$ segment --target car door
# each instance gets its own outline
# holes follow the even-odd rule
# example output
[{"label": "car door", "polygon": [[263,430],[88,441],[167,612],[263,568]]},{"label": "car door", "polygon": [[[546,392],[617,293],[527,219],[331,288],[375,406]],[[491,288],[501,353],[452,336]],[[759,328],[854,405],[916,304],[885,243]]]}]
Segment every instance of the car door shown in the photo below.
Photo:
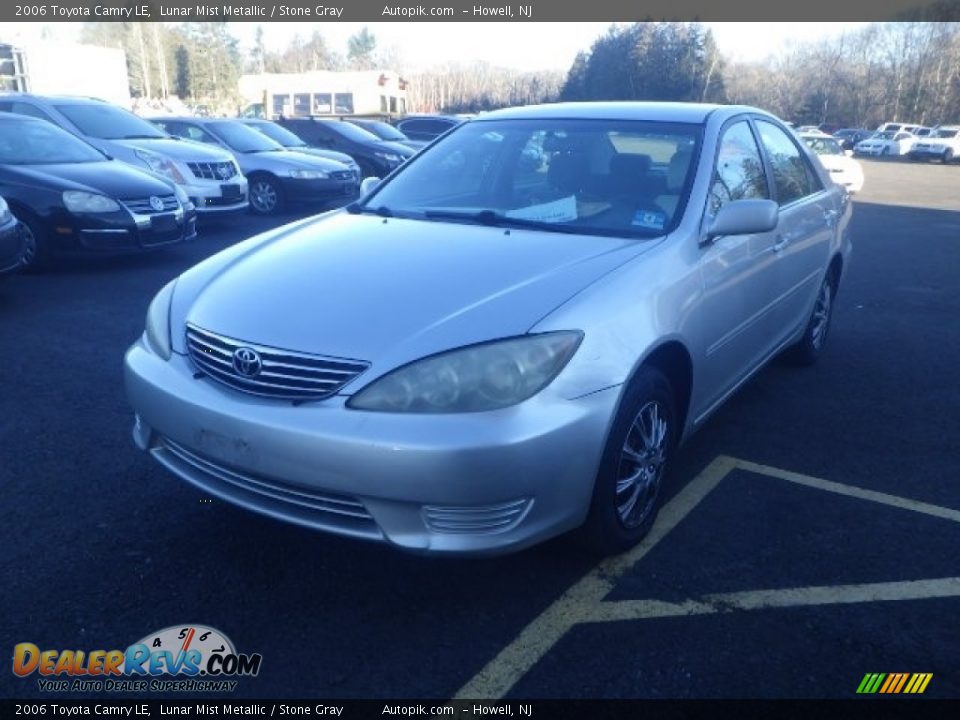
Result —
[{"label": "car door", "polygon": [[[776,298],[775,257],[774,247],[776,231],[749,235],[723,236],[701,241],[700,269],[703,294],[701,313],[703,371],[700,378],[702,405],[694,410],[698,417],[706,413],[769,356],[776,341],[776,325],[769,312]],[[703,220],[704,232],[719,209],[726,203],[742,199],[771,199],[771,189],[757,139],[747,118],[742,116],[727,123],[722,130],[712,170],[711,187]]]},{"label": "car door", "polygon": [[788,133],[770,121],[757,118],[755,123],[773,184],[774,198],[780,207],[779,220],[774,247],[776,294],[775,302],[771,309],[778,344],[793,335],[799,326],[806,322],[829,257],[830,242],[838,224],[842,190],[833,186],[826,186],[813,168],[807,155]]}]

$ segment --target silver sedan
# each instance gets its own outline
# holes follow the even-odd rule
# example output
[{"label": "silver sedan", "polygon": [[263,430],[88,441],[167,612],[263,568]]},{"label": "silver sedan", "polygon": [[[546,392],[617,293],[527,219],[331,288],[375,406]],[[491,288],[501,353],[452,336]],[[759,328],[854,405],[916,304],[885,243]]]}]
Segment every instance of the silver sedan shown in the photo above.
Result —
[{"label": "silver sedan", "polygon": [[812,363],[824,349],[836,291],[849,262],[850,200],[780,120],[750,107],[645,103],[555,105],[495,111],[459,126],[378,185],[366,180],[364,198],[348,207],[252,237],[191,269],[161,289],[148,310],[145,333],[125,355],[125,382],[135,413],[134,442],[173,473],[211,495],[287,522],[427,553],[492,553],[516,550],[582,526],[584,537],[603,553],[618,553],[640,541],[655,521],[665,475],[677,448],[715,409],[766,362],[784,351],[800,363]]}]

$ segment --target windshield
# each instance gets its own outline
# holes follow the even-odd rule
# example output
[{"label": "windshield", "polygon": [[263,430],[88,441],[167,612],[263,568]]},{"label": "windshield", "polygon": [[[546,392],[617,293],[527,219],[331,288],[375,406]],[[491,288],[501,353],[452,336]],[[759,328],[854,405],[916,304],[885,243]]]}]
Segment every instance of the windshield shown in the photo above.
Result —
[{"label": "windshield", "polygon": [[335,121],[331,122],[325,122],[324,125],[334,131],[352,140],[362,143],[375,143],[381,141],[377,136],[347,121]]},{"label": "windshield", "polygon": [[367,121],[358,126],[384,140],[397,141],[404,141],[408,140],[407,136],[392,126],[385,122]]},{"label": "windshield", "polygon": [[283,127],[273,123],[265,122],[249,124],[249,127],[252,127],[274,141],[285,147],[306,147],[306,143],[300,138]]},{"label": "windshield", "polygon": [[891,131],[887,132],[880,132],[875,135],[870,139],[876,139],[889,140],[893,139],[895,133]]},{"label": "windshield", "polygon": [[143,138],[160,139],[168,137],[155,126],[131,113],[115,106],[105,104],[63,104],[54,106],[85,135],[96,138],[109,140]]},{"label": "windshield", "polygon": [[247,153],[282,150],[282,145],[238,121],[232,120],[210,122],[206,126],[219,137],[233,150],[240,153]]},{"label": "windshield", "polygon": [[936,137],[941,138],[952,138],[957,136],[958,130],[954,129],[949,130],[945,129],[941,129],[936,132]]},{"label": "windshield", "polygon": [[96,162],[106,160],[105,156],[95,149],[71,134],[45,121],[5,121],[0,126],[3,130],[0,134],[0,163],[13,164],[43,164]]},{"label": "windshield", "polygon": [[362,208],[396,216],[524,227],[561,232],[650,238],[666,233],[676,224],[685,207],[702,128],[698,125],[631,121],[542,119],[538,120],[492,120],[464,124],[422,154],[368,199]]},{"label": "windshield", "polygon": [[839,143],[835,140],[831,138],[809,137],[805,137],[804,141],[817,155],[843,155],[844,153]]}]

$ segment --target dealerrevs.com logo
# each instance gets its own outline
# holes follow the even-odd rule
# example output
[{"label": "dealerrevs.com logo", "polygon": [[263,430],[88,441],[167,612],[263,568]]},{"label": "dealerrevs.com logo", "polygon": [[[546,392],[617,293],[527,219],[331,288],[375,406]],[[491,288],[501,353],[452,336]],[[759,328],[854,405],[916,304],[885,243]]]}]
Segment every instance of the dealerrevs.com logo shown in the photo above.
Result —
[{"label": "dealerrevs.com logo", "polygon": [[222,692],[235,690],[238,677],[255,677],[259,672],[263,657],[258,653],[248,654],[238,653],[228,637],[216,629],[197,624],[170,626],[147,636],[123,650],[41,650],[36,644],[25,642],[15,645],[13,656],[13,673],[24,679],[36,674],[40,690],[51,692],[196,692],[201,691]]}]

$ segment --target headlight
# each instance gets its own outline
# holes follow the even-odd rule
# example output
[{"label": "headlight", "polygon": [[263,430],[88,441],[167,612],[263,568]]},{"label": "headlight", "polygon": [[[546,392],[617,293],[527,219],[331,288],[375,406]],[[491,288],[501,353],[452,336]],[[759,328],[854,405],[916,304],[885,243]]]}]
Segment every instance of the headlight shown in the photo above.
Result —
[{"label": "headlight", "polygon": [[135,155],[147,165],[152,171],[165,176],[172,180],[178,184],[185,184],[185,179],[172,160],[152,152],[139,149],[135,151]]},{"label": "headlight", "polygon": [[296,179],[323,179],[328,178],[328,173],[323,171],[315,170],[294,169],[287,172],[288,177]]},{"label": "headlight", "polygon": [[399,155],[388,153],[381,153],[373,153],[378,157],[392,163],[399,163],[403,160]]},{"label": "headlight", "polygon": [[103,195],[81,191],[65,191],[62,196],[64,204],[69,211],[75,213],[101,213],[114,212],[120,210],[120,205],[112,199]]},{"label": "headlight", "polygon": [[583,337],[580,332],[564,331],[523,337],[463,348],[429,357],[409,364],[375,381],[348,401],[348,407],[364,410],[415,413],[460,413],[493,410],[517,404],[533,396],[549,384],[569,361]]},{"label": "headlight", "polygon": [[150,348],[158,355],[165,360],[169,360],[172,353],[170,319],[170,311],[176,280],[165,285],[154,298],[148,309],[146,317],[145,337]]},{"label": "headlight", "polygon": [[0,224],[4,224],[8,222],[12,219],[12,215],[6,202],[1,196],[0,198]]}]

